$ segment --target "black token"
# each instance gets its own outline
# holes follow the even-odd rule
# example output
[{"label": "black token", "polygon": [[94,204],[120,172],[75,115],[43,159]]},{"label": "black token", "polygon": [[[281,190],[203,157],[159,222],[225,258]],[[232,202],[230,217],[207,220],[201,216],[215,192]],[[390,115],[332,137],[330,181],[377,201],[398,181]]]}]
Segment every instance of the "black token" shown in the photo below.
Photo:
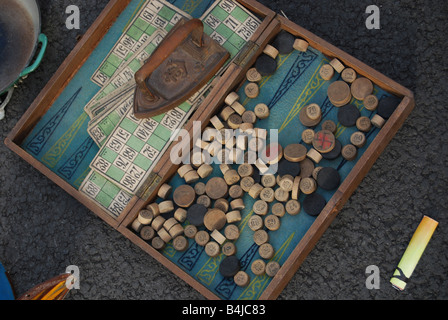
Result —
[{"label": "black token", "polygon": [[289,174],[290,175],[294,177],[300,175],[301,170],[300,163],[298,162],[293,162],[289,161],[284,158],[278,163],[278,174],[281,176]]},{"label": "black token", "polygon": [[204,221],[204,217],[208,210],[204,205],[200,204],[193,204],[187,211],[187,218],[190,223],[191,224],[198,227],[203,225]]},{"label": "black token", "polygon": [[338,120],[340,124],[346,127],[352,127],[356,125],[356,123],[357,119],[361,116],[360,112],[356,106],[352,104],[349,104],[339,108],[338,115]]},{"label": "black token", "polygon": [[314,194],[307,195],[304,200],[302,206],[303,204],[303,208],[306,213],[312,216],[318,216],[322,211],[326,205],[326,201],[323,196],[317,193],[312,193]]},{"label": "black token", "polygon": [[254,169],[252,177],[254,179],[254,183],[260,183],[261,181],[261,176],[260,172],[258,168],[254,167]]},{"label": "black token", "polygon": [[385,119],[389,119],[400,103],[401,101],[400,99],[394,96],[390,96],[380,100],[377,110],[378,115]]},{"label": "black token", "polygon": [[241,267],[241,265],[239,259],[235,256],[229,256],[225,258],[224,258],[221,263],[219,267],[219,270],[222,276],[227,277],[233,277],[240,271]]},{"label": "black token", "polygon": [[335,144],[333,150],[327,153],[322,153],[323,158],[327,160],[333,160],[339,157],[341,153],[342,149],[342,145],[340,141],[336,139]]},{"label": "black token", "polygon": [[293,35],[285,31],[281,31],[277,36],[273,42],[272,45],[273,46],[278,50],[280,54],[287,54],[291,53],[294,49],[293,45],[296,39]]},{"label": "black token", "polygon": [[317,176],[317,180],[318,186],[325,190],[333,190],[338,188],[340,184],[340,176],[339,172],[335,169],[330,167],[323,167],[319,172]]},{"label": "black token", "polygon": [[274,74],[277,69],[277,64],[276,60],[272,58],[265,54],[261,54],[256,61],[255,66],[255,67],[259,73],[263,76],[268,76]]}]

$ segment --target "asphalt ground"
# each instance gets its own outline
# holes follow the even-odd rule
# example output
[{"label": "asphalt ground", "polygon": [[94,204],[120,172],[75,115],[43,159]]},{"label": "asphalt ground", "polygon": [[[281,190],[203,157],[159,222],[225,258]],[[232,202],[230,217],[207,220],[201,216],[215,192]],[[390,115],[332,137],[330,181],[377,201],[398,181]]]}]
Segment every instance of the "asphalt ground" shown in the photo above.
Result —
[{"label": "asphalt ground", "polygon": [[[447,190],[448,181],[447,82],[448,61],[446,57],[448,42],[446,27],[448,20],[448,2],[431,0],[378,1],[374,0],[312,1],[278,1],[259,0],[277,13],[283,11],[288,18],[413,91],[415,95],[416,108],[304,262],[280,296],[280,300],[444,300],[448,298],[448,235],[446,231],[448,203]],[[70,265],[80,266],[81,288],[70,293],[67,300],[205,299],[201,295],[116,231],[2,144],[0,148],[0,260],[9,272],[18,295],[65,270]],[[85,32],[106,5],[108,1],[55,0],[41,1],[42,31],[49,37],[49,45],[41,66],[19,86],[6,110],[6,119],[0,123],[0,140],[4,139],[76,44],[77,38]],[[389,281],[424,213],[440,222],[404,293],[393,289]],[[81,9],[81,30],[69,30],[65,28],[66,6],[75,4]],[[367,5],[376,4],[380,9],[380,30],[368,30],[365,25]],[[380,273],[380,289],[366,289],[366,267],[376,265]]]}]

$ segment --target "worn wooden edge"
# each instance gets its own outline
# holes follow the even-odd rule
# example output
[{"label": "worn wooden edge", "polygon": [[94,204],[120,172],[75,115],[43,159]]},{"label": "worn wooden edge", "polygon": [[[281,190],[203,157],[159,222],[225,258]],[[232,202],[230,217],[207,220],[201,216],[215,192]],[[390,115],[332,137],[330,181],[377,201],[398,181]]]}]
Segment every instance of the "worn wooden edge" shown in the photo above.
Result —
[{"label": "worn wooden edge", "polygon": [[389,119],[346,178],[309,229],[283,265],[278,273],[264,291],[260,298],[262,300],[277,299],[280,294],[295,274],[300,266],[341,210],[356,189],[365,177],[384,150],[401,127],[413,109],[415,104],[413,97],[405,96],[390,119]]},{"label": "worn wooden edge", "polygon": [[210,300],[222,300],[214,294],[208,289],[170,260],[157,250],[143,240],[131,230],[126,227],[126,225],[121,225],[117,230],[122,234],[145,252],[151,256],[173,273],[192,287],[206,298]]},{"label": "worn wooden edge", "polygon": [[389,92],[402,97],[406,96],[413,97],[413,92],[376,70],[367,65],[344,51],[338,48],[309,31],[289,20],[279,15],[275,18],[280,21],[284,30],[309,42],[310,46],[320,51],[325,55],[331,58],[337,58],[347,67],[351,67],[359,74],[369,79],[383,89]]}]

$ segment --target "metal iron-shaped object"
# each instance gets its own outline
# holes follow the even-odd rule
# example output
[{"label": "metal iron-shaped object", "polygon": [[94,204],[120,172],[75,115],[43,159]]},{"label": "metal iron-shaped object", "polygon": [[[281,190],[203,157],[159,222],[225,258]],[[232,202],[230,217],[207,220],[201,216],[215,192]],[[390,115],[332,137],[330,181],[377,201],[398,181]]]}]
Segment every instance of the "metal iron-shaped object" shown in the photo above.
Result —
[{"label": "metal iron-shaped object", "polygon": [[166,112],[178,106],[197,92],[213,77],[229,58],[229,53],[214,40],[203,32],[203,23],[198,19],[187,20],[182,19],[172,29],[140,70],[135,74],[136,86],[134,101],[134,116],[140,119],[152,117]]}]

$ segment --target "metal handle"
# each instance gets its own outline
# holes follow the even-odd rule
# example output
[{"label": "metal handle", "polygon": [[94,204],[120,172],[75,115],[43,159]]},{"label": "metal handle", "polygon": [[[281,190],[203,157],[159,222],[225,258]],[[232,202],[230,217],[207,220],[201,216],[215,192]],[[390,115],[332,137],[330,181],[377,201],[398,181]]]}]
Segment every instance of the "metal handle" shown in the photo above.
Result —
[{"label": "metal handle", "polygon": [[48,41],[47,37],[43,34],[38,35],[38,42],[42,44],[41,48],[33,64],[29,66],[23,70],[19,77],[21,78],[36,70],[37,68],[40,64],[47,47]]},{"label": "metal handle", "polygon": [[160,99],[151,92],[146,84],[146,79],[150,77],[153,72],[162,64],[190,34],[193,42],[199,47],[202,47],[203,43],[203,31],[204,27],[202,21],[198,19],[192,19],[180,26],[166,37],[157,49],[153,53],[145,64],[135,75],[135,80],[137,85],[141,91],[149,100],[154,101]]}]

